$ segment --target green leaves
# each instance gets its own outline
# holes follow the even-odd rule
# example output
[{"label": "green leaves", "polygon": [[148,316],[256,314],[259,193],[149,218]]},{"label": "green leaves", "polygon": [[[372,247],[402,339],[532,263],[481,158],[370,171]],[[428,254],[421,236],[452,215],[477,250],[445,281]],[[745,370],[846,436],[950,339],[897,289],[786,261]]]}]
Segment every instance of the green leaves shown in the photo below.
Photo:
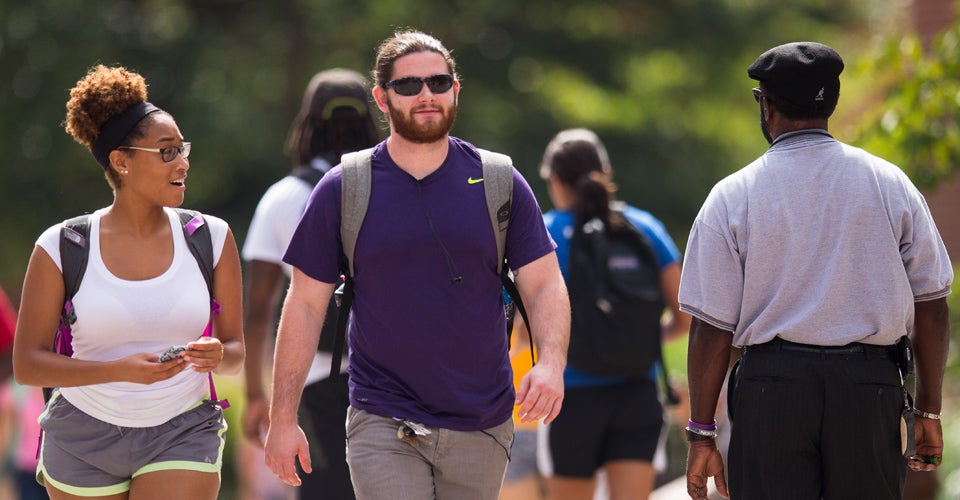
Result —
[{"label": "green leaves", "polygon": [[856,144],[897,164],[922,188],[930,188],[953,174],[960,163],[960,129],[957,110],[960,105],[960,28],[955,26],[936,39],[928,51],[924,51],[916,37],[889,40],[874,57],[866,61],[864,71],[878,81],[886,91],[873,110],[865,116]]}]

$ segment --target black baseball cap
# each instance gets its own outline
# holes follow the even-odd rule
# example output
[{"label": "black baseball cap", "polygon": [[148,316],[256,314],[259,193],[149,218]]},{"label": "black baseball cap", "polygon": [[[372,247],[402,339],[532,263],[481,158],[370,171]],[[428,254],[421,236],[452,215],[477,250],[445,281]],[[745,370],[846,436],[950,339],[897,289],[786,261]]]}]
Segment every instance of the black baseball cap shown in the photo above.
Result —
[{"label": "black baseball cap", "polygon": [[748,67],[747,72],[750,78],[760,81],[772,96],[788,102],[800,108],[814,111],[836,104],[840,87],[839,76],[845,66],[839,54],[833,49],[823,44],[815,42],[794,42],[776,46],[763,53]]},{"label": "black baseball cap", "polygon": [[330,119],[334,110],[341,107],[354,109],[361,117],[372,113],[372,106],[368,81],[360,74],[351,70],[336,68],[319,72],[313,76],[305,91],[301,111],[303,113],[308,113],[324,120]]}]

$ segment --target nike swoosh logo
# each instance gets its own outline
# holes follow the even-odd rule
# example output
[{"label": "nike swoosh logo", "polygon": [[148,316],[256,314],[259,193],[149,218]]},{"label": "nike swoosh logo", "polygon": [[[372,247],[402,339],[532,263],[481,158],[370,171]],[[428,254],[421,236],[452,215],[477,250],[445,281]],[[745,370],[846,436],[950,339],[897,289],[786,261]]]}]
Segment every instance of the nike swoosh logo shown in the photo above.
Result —
[{"label": "nike swoosh logo", "polygon": [[483,182],[483,178],[475,179],[474,179],[471,177],[470,176],[467,180],[468,184],[475,184]]}]

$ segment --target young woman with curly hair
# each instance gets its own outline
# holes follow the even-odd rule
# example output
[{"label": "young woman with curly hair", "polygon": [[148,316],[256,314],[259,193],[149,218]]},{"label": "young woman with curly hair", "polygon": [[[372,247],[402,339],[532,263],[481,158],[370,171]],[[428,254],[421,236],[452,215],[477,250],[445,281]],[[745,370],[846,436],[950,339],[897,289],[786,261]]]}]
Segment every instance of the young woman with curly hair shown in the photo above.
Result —
[{"label": "young woman with curly hair", "polygon": [[[176,208],[183,203],[191,151],[172,116],[147,101],[147,84],[142,76],[125,68],[97,65],[70,91],[65,127],[75,140],[89,149],[102,168],[114,194],[113,203],[90,215],[89,256],[81,285],[71,301],[77,318],[72,327],[72,356],[59,355],[52,350],[65,296],[60,246],[62,223],[53,225],[39,236],[26,272],[14,350],[14,374],[20,384],[56,388],[39,420],[43,431],[37,477],[53,499],[87,498],[122,499],[217,498],[226,426],[221,406],[209,396],[208,373],[237,374],[243,363],[241,276],[237,247],[228,224],[215,216],[201,216],[210,233],[214,256],[213,293],[220,305],[220,314],[213,315],[212,336],[202,336],[211,315],[211,297],[197,261],[191,256]],[[159,355],[171,345],[187,345],[181,356],[159,363]]]}]

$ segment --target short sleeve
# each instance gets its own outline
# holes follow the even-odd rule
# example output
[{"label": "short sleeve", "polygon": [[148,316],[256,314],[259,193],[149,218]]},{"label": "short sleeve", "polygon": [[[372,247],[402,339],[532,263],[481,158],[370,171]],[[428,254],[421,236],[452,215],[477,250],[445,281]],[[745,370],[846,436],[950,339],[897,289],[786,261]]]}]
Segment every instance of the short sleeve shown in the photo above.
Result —
[{"label": "short sleeve", "polygon": [[730,331],[734,331],[739,320],[740,306],[743,296],[743,268],[735,245],[731,236],[711,227],[698,216],[692,227],[683,263],[679,293],[680,309],[718,328]]}]

